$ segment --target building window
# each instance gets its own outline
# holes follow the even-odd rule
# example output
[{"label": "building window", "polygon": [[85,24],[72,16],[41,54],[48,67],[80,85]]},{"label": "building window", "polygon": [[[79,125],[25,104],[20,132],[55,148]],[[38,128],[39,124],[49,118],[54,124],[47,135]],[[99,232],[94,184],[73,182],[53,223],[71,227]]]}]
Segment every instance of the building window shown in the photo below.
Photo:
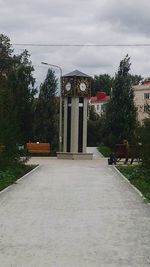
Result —
[{"label": "building window", "polygon": [[99,105],[97,105],[97,110],[99,110]]},{"label": "building window", "polygon": [[150,99],[150,93],[144,93],[144,99]]}]

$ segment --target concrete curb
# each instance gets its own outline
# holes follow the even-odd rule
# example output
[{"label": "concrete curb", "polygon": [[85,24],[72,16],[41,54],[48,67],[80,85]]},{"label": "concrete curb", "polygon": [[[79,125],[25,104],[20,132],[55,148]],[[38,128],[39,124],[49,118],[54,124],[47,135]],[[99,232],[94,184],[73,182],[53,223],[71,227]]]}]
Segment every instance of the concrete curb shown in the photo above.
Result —
[{"label": "concrete curb", "polygon": [[130,182],[115,166],[112,166],[113,169],[127,182],[129,183],[127,184],[131,184],[130,185],[140,196],[145,202],[146,204],[150,205],[150,202],[146,202],[148,201],[139,190],[140,189],[138,189],[132,184]]},{"label": "concrete curb", "polygon": [[41,166],[39,165],[33,169],[21,177],[17,180],[16,181],[16,182],[12,184],[0,191],[0,195],[5,192],[13,186],[14,186],[15,183],[17,183],[23,179],[27,176],[31,174],[33,172]]},{"label": "concrete curb", "polygon": [[103,154],[98,150],[98,147],[96,147],[97,151],[103,159],[104,158],[105,158]]}]

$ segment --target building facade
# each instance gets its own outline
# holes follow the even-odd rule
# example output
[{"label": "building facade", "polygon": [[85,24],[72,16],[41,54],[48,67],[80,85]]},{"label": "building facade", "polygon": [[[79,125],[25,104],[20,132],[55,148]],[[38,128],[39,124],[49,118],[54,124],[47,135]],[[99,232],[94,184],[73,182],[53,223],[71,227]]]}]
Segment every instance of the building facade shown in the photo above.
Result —
[{"label": "building facade", "polygon": [[139,85],[133,86],[134,94],[134,99],[136,107],[137,107],[138,117],[139,122],[142,123],[142,121],[146,118],[148,118],[148,110],[150,113],[150,79],[146,79],[143,84]]}]

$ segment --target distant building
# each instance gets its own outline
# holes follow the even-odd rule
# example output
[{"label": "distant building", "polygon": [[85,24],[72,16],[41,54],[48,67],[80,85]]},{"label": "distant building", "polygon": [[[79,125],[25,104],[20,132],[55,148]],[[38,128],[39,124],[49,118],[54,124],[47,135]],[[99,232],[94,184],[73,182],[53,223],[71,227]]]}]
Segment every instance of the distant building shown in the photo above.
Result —
[{"label": "distant building", "polygon": [[96,96],[90,98],[89,100],[89,104],[90,106],[94,106],[96,114],[97,113],[100,117],[105,111],[107,103],[110,101],[110,96],[107,96],[105,92],[101,91],[99,92],[98,92]]},{"label": "distant building", "polygon": [[134,94],[134,98],[135,104],[137,108],[138,114],[138,119],[141,124],[142,122],[142,120],[149,117],[147,111],[150,111],[150,78],[147,78],[144,82],[143,84],[139,85],[133,86]]}]

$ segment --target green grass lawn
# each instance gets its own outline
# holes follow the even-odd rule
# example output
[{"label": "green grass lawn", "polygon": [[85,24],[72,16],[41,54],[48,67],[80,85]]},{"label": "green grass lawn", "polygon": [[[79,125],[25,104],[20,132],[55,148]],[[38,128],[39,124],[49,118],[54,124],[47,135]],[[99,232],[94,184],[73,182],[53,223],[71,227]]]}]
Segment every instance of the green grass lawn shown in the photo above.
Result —
[{"label": "green grass lawn", "polygon": [[99,152],[105,157],[109,157],[112,152],[110,148],[106,146],[102,145],[101,144],[98,148]]},{"label": "green grass lawn", "polygon": [[20,178],[27,173],[36,167],[38,165],[34,166],[36,165],[20,165],[16,166],[7,168],[5,171],[0,171],[0,191],[4,189],[10,185],[14,183]]},{"label": "green grass lawn", "polygon": [[150,202],[150,169],[147,169],[140,165],[136,166],[117,166],[117,168],[135,187],[139,189],[139,190],[148,201]]}]

